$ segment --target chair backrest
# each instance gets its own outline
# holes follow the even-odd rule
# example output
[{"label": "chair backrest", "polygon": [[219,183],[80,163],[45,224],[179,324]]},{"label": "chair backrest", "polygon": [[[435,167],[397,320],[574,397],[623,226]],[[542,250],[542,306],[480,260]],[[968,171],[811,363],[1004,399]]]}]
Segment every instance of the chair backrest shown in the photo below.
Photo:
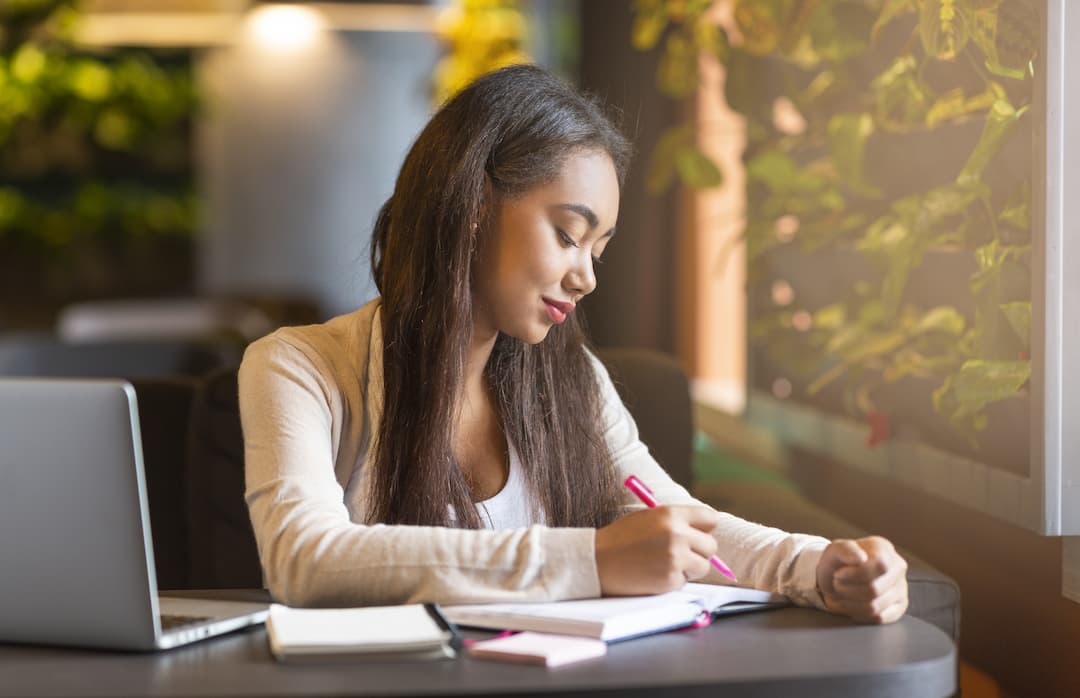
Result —
[{"label": "chair backrest", "polygon": [[189,520],[187,514],[187,499],[188,439],[191,409],[200,384],[194,377],[135,378],[131,380],[137,399],[149,512],[158,588],[165,590],[191,588],[189,578],[190,565]]},{"label": "chair backrest", "polygon": [[187,450],[190,412],[198,385],[198,376],[227,363],[236,364],[241,349],[206,343],[171,341],[117,341],[86,343],[67,343],[49,335],[20,333],[0,336],[0,375],[36,377],[121,378],[129,380],[135,389],[139,411],[139,421],[158,588],[164,589],[189,588],[189,544],[186,493]]},{"label": "chair backrest", "polygon": [[[192,408],[186,492],[190,566],[189,588],[249,588],[263,585],[255,540],[244,498],[244,453],[239,415],[237,373],[234,367],[211,372],[204,380]],[[637,423],[643,441],[676,481],[689,488],[691,480],[692,418],[688,379],[677,363],[665,355],[638,349],[602,350],[599,355],[611,373],[616,386]]]},{"label": "chair backrest", "polygon": [[677,361],[668,355],[652,350],[632,348],[603,349],[597,353],[609,371],[617,389],[638,427],[641,440],[648,446],[652,455],[674,480],[689,490],[692,484],[693,415],[689,379]]},{"label": "chair backrest", "polygon": [[203,381],[192,410],[188,449],[186,505],[190,563],[189,588],[261,588],[262,576],[254,535],[244,498],[245,486],[243,442],[239,412],[237,368],[224,368],[210,373]]},{"label": "chair backrest", "polygon": [[243,347],[205,342],[157,340],[68,343],[50,335],[14,334],[0,337],[0,375],[75,377],[102,377],[139,378],[183,375],[198,376],[223,365],[237,363]]}]

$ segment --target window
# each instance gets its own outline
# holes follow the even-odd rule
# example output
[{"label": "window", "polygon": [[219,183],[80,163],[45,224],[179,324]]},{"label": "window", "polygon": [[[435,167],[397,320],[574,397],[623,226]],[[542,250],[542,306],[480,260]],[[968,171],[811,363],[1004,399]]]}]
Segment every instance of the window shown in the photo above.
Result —
[{"label": "window", "polygon": [[[747,417],[786,441],[1041,533],[1080,536],[1080,331],[1080,199],[1075,194],[1080,168],[1080,47],[1065,38],[1080,36],[1080,7],[1063,0],[1004,0],[996,29],[999,49],[1015,59],[1029,47],[1033,55],[1025,77],[1005,77],[1008,65],[985,69],[992,57],[970,40],[971,56],[939,65],[921,123],[943,123],[942,129],[890,127],[881,120],[905,120],[903,91],[917,89],[901,51],[885,37],[865,60],[861,85],[894,83],[878,103],[859,111],[856,97],[837,89],[824,101],[833,111],[811,112],[806,99],[786,99],[791,90],[827,89],[820,74],[802,70],[795,83],[774,66],[754,78],[758,98],[772,104],[772,127],[788,150],[768,151],[755,127],[715,106],[723,88],[705,71],[697,101],[704,148],[720,161],[727,181],[721,193],[693,194],[690,239],[682,260],[696,271],[687,279],[683,299],[694,299],[683,324],[682,347],[698,385],[699,399],[738,409],[740,377],[745,377]],[[874,293],[891,319],[863,337],[861,355],[834,330],[858,312],[874,312]],[[916,219],[935,216],[934,205],[948,209],[934,221],[935,242],[913,252],[902,245]],[[1080,545],[1066,544],[1065,593],[1080,601]],[[953,185],[976,165],[983,169],[978,193],[968,200]],[[816,160],[834,171],[818,181],[784,169]],[[748,174],[717,148],[738,148],[749,127]],[[973,342],[946,372],[931,370],[960,342]],[[798,129],[817,129],[827,136],[799,151]],[[988,120],[1002,125],[1001,143],[986,145]],[[728,78],[747,82],[747,65],[729,65]],[[745,229],[750,252],[731,242],[735,229]],[[749,204],[730,198],[748,178]],[[837,168],[845,182],[835,193],[827,187]],[[907,17],[897,30],[910,37],[916,17]],[[986,91],[978,116],[969,100]],[[743,297],[742,254],[749,270]],[[897,259],[906,253],[909,269],[898,269]],[[759,56],[748,62],[766,68],[769,60]],[[971,164],[980,148],[989,161]],[[1005,101],[995,117],[987,104]],[[986,283],[997,284],[996,296],[986,295]]]}]

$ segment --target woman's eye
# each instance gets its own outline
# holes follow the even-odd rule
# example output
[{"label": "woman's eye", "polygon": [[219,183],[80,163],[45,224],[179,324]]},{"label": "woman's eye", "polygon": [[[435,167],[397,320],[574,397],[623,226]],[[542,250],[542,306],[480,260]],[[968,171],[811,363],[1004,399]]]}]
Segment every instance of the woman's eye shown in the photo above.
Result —
[{"label": "woman's eye", "polygon": [[561,242],[566,246],[578,247],[578,244],[565,232],[562,229],[556,228],[556,230]]}]

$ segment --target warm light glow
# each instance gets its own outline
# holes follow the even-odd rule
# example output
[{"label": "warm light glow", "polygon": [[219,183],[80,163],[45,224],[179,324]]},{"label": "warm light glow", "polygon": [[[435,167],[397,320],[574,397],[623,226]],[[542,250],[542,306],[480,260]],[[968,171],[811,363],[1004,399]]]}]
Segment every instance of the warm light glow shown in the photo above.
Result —
[{"label": "warm light glow", "polygon": [[788,379],[782,377],[775,379],[772,385],[772,392],[775,397],[782,400],[790,397],[793,390],[793,385]]},{"label": "warm light glow", "polygon": [[774,101],[773,110],[773,123],[779,132],[789,135],[797,135],[805,132],[808,123],[789,98],[781,96]]},{"label": "warm light glow", "polygon": [[776,237],[779,242],[786,243],[794,239],[799,227],[799,221],[798,217],[792,214],[787,214],[777,219],[775,223],[775,229]]},{"label": "warm light glow", "polygon": [[281,52],[295,52],[311,47],[317,42],[320,34],[326,27],[325,21],[321,15],[311,8],[293,5],[266,5],[258,8],[248,17],[247,23],[249,35],[261,46]]},{"label": "warm light glow", "polygon": [[778,279],[773,282],[771,289],[771,295],[773,303],[779,306],[785,306],[789,305],[794,301],[795,295],[793,288],[786,280]]}]

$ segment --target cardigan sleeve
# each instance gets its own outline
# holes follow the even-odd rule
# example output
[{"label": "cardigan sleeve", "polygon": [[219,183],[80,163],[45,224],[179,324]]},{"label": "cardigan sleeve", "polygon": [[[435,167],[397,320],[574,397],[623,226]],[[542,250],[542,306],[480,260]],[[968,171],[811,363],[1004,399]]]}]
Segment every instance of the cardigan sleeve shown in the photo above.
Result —
[{"label": "cardigan sleeve", "polygon": [[[829,541],[820,537],[801,534],[793,534],[747,521],[720,511],[720,522],[713,533],[718,543],[718,555],[734,572],[740,585],[784,594],[800,605],[809,605],[824,608],[822,600],[816,589],[816,565]],[[592,356],[602,396],[605,439],[610,449],[621,480],[633,473],[647,485],[662,505],[687,504],[705,506],[671,478],[650,454],[646,446],[640,441],[636,424],[619,396],[605,367],[596,357]],[[711,570],[708,576],[700,581],[719,584],[732,584],[716,570]],[[633,496],[627,498],[627,511],[644,508]]]},{"label": "cardigan sleeve", "polygon": [[601,593],[595,563],[594,529],[535,526],[514,530],[479,530],[362,523],[362,512],[350,511],[345,502],[345,486],[355,465],[335,466],[343,435],[344,399],[330,363],[312,351],[278,333],[253,343],[245,354],[239,375],[241,415],[245,446],[246,499],[267,584],[275,600],[295,606],[371,605],[422,602],[459,603],[549,600],[594,597]]}]

